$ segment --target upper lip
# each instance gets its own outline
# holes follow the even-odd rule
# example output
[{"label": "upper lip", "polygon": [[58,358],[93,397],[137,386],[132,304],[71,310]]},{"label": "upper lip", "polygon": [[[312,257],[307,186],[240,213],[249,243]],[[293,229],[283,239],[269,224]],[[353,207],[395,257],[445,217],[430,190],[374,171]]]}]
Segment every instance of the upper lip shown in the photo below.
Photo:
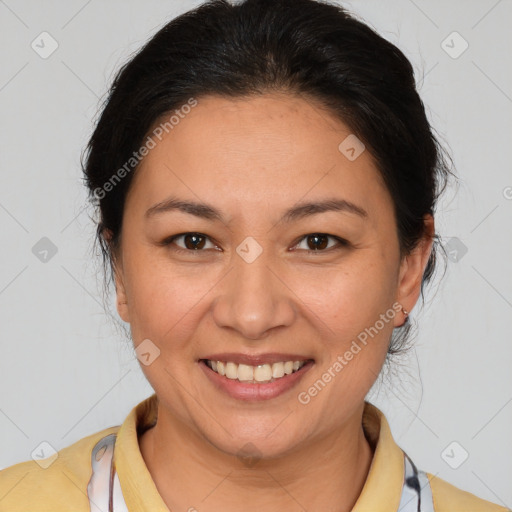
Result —
[{"label": "upper lip", "polygon": [[244,364],[252,366],[256,366],[266,364],[270,364],[278,362],[295,361],[311,361],[314,359],[295,354],[276,353],[254,354],[230,353],[217,353],[215,354],[208,355],[200,359],[206,359],[214,361],[233,362],[237,364]]}]

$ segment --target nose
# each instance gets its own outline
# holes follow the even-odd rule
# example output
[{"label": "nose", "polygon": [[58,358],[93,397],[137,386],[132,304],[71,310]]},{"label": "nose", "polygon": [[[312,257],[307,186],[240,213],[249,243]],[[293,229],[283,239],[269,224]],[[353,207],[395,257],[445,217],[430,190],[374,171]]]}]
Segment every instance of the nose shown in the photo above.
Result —
[{"label": "nose", "polygon": [[265,250],[253,261],[244,258],[237,253],[233,256],[232,265],[228,273],[216,289],[217,295],[213,302],[213,319],[220,328],[230,328],[238,332],[240,336],[252,340],[264,339],[272,329],[283,328],[292,325],[296,314],[293,298],[294,294],[286,284],[283,273],[279,271],[279,265],[268,256],[271,250]]}]

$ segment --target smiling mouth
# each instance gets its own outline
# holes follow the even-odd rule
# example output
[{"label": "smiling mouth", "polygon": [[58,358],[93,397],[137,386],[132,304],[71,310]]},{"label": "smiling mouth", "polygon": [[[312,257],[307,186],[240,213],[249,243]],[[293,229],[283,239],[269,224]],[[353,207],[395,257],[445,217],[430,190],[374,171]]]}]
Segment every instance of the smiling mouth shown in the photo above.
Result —
[{"label": "smiling mouth", "polygon": [[243,364],[239,364],[229,361],[217,361],[206,359],[199,360],[216,373],[229,379],[248,384],[254,384],[271,383],[294,373],[298,372],[308,363],[314,361],[311,359],[305,360],[287,361],[277,362],[270,364],[263,364],[255,366]]}]

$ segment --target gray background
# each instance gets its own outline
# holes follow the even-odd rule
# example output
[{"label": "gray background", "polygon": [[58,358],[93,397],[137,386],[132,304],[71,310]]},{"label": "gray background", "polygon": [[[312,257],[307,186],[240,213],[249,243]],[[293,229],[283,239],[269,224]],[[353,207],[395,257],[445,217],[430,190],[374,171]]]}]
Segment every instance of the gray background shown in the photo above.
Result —
[{"label": "gray background", "polygon": [[[0,275],[1,376],[0,425],[1,438],[0,469],[28,459],[44,440],[59,450],[85,436],[122,422],[133,406],[152,393],[133,351],[102,309],[100,262],[91,252],[94,234],[79,165],[80,154],[91,132],[95,115],[115,70],[164,23],[200,1],[54,1],[0,0],[0,106],[1,110],[0,191],[1,260]],[[411,316],[420,323],[414,349],[392,377],[373,389],[369,399],[385,412],[396,440],[420,468],[491,501],[512,507],[512,402],[512,342],[510,321],[512,310],[512,174],[508,151],[512,140],[511,39],[512,6],[510,0],[449,1],[364,1],[343,3],[411,58],[431,123],[450,146],[461,182],[461,188],[448,190],[437,215],[437,229],[452,252],[445,277],[433,283],[425,309],[418,303]],[[51,49],[49,36],[39,36],[46,30],[58,44],[56,51],[44,59],[30,46],[45,37],[44,49]],[[45,236],[58,248],[42,261],[36,250]],[[460,56],[465,39],[470,46]]]}]

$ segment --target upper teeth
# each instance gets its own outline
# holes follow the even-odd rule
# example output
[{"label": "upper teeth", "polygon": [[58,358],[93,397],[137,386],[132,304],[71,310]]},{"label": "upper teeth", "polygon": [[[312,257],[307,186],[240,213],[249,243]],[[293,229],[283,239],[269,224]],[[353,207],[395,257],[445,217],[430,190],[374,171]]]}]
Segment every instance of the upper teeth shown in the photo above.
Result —
[{"label": "upper teeth", "polygon": [[210,368],[219,374],[233,380],[237,379],[242,382],[271,382],[276,379],[292,373],[300,369],[307,361],[294,361],[278,362],[271,364],[266,364],[255,366],[240,364],[228,361],[229,362],[207,360],[206,363]]}]

